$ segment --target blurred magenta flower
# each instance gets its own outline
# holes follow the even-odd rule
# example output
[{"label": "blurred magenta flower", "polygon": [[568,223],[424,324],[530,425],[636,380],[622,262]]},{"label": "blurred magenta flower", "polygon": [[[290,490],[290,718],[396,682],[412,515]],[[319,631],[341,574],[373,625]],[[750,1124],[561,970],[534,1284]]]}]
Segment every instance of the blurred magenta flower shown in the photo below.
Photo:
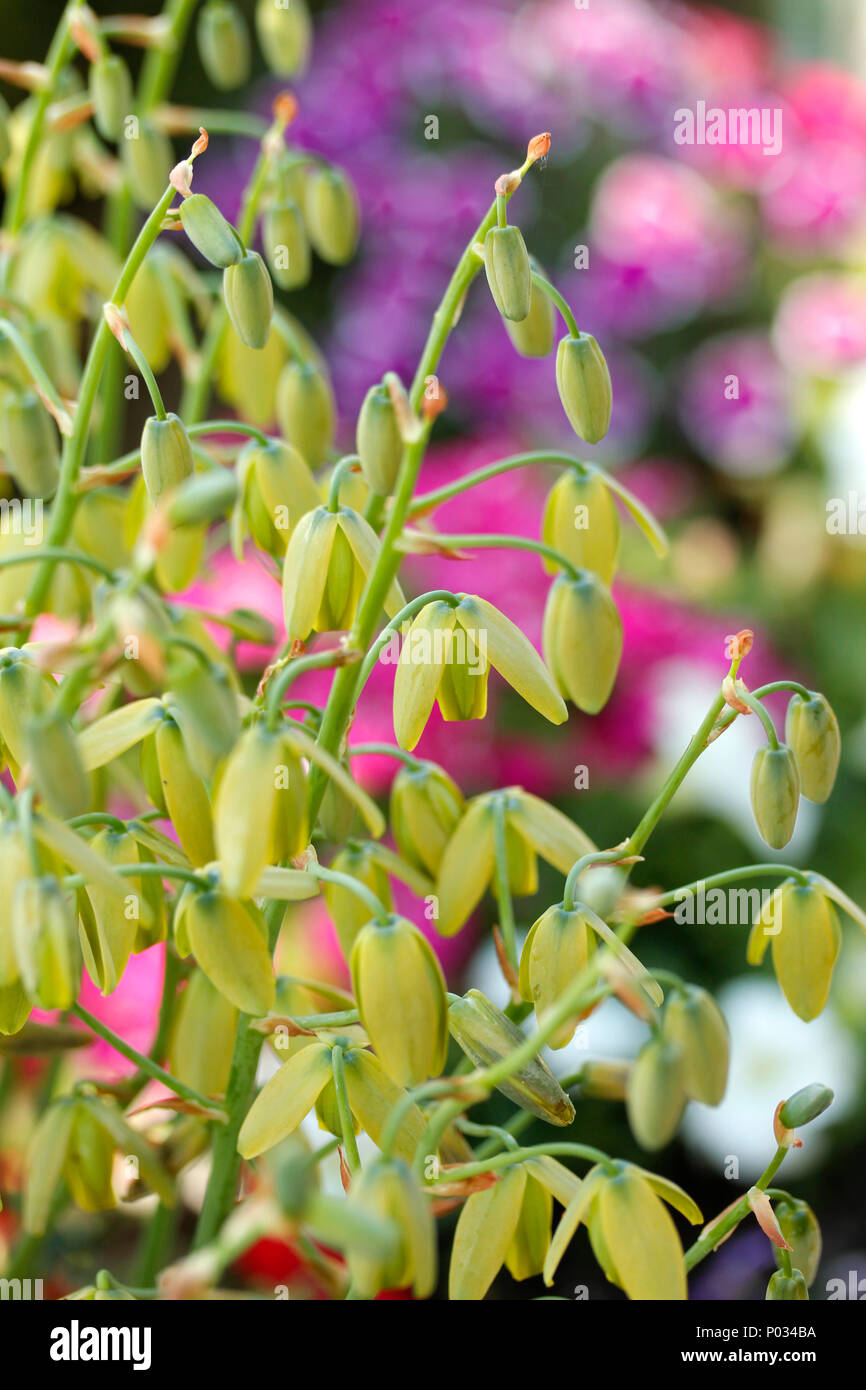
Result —
[{"label": "blurred magenta flower", "polygon": [[683,427],[694,444],[710,463],[733,476],[758,477],[777,472],[785,463],[796,441],[789,382],[766,336],[760,333],[734,333],[707,340],[684,366],[679,406]]},{"label": "blurred magenta flower", "polygon": [[866,281],[860,276],[830,273],[816,273],[793,281],[783,292],[776,314],[773,330],[773,341],[780,359],[790,370],[818,377],[833,377],[866,360]]}]

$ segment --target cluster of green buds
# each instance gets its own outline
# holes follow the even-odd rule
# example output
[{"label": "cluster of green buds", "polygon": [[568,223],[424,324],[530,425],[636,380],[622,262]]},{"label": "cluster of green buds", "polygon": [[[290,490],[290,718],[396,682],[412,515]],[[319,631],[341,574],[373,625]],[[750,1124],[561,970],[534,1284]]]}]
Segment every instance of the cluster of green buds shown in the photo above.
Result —
[{"label": "cluster of green buds", "polygon": [[811,801],[822,803],[828,799],[834,785],[841,754],[841,743],[837,718],[826,698],[815,691],[806,698],[798,692],[793,695],[786,715],[786,742],[780,744],[777,740],[759,750],[753,761],[751,776],[751,803],[759,833],[770,847],[781,850],[790,840],[794,832],[801,794]]},{"label": "cluster of green buds", "polygon": [[726,1022],[714,999],[708,992],[694,985],[676,985],[667,1000],[660,1027],[640,1051],[630,1071],[626,1092],[627,1113],[632,1132],[642,1147],[651,1150],[662,1148],[672,1139],[678,1127],[686,1102],[690,1099],[712,1106],[720,1104],[726,1089],[729,1059],[729,1037]]}]

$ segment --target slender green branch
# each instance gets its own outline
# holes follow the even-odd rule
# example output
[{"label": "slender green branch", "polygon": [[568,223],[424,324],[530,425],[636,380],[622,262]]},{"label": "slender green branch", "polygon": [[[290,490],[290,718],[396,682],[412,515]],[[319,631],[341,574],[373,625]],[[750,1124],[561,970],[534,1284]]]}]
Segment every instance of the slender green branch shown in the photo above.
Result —
[{"label": "slender green branch", "polygon": [[[544,542],[528,537],[489,533],[448,535],[436,539],[446,543],[449,549],[474,549],[483,548],[523,550],[541,555],[555,564],[575,579],[579,579],[581,572],[567,557],[553,547]],[[445,551],[446,558],[450,558]]]},{"label": "slender green branch", "polygon": [[224,1114],[222,1104],[204,1096],[193,1088],[178,1080],[151,1059],[133,1048],[97,1018],[78,1003],[73,1003],[70,1011],[94,1033],[108,1043],[117,1051],[133,1063],[150,1078],[161,1083],[180,1097],[213,1112],[215,1119]]},{"label": "slender green branch", "polygon": [[613,1161],[608,1154],[592,1146],[566,1141],[551,1141],[522,1148],[507,1149],[504,1153],[448,1168],[438,1181],[447,1183],[458,1182],[491,1172],[495,1172],[532,1158],[546,1156],[564,1156],[584,1159],[593,1164],[600,1164],[614,1172]]},{"label": "slender green branch", "polygon": [[494,853],[494,887],[498,907],[499,927],[507,960],[516,974],[517,965],[516,927],[509,878],[505,794],[498,794],[493,803]]},{"label": "slender green branch", "polygon": [[585,465],[564,452],[553,450],[538,450],[508,457],[464,475],[451,483],[426,493],[422,493],[413,500],[408,510],[408,517],[425,514],[462,493],[493,478],[514,470],[528,466],[556,464],[571,467],[582,472],[587,470]]},{"label": "slender green branch", "polygon": [[336,1044],[331,1051],[331,1059],[333,1080],[344,1148],[350,1172],[354,1174],[360,1171],[361,1166],[355,1134],[354,1123],[346,1087],[344,1067],[343,1048]]},{"label": "slender green branch", "polygon": [[[751,1212],[747,1193],[726,1213],[717,1222],[712,1223],[709,1233],[702,1235],[689,1249],[685,1254],[686,1271],[689,1271],[717,1248],[723,1238],[735,1229],[738,1224]],[[783,1147],[779,1147],[767,1168],[755,1185],[759,1190],[766,1191],[789,1150]]]},{"label": "slender green branch", "polygon": [[579,331],[574,314],[569,304],[551,282],[538,271],[533,270],[531,276],[533,284],[550,299],[559,311],[572,337],[579,337]]}]

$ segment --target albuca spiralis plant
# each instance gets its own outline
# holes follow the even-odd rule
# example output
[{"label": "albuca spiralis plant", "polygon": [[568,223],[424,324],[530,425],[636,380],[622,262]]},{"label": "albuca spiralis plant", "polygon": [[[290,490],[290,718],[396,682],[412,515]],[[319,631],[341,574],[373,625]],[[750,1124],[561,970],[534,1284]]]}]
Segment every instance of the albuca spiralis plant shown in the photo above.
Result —
[{"label": "albuca spiralis plant", "polygon": [[[670,800],[709,744],[751,714],[766,728],[750,785],[756,826],[772,851],[790,841],[800,797],[825,801],[839,765],[839,725],[825,696],[786,679],[750,691],[740,673],[752,633],[729,637],[714,701],[640,821],[612,847],[597,847],[567,814],[515,785],[469,798],[444,769],[413,754],[435,705],[455,724],[485,718],[490,668],[553,726],[604,708],[615,684],[624,632],[612,593],[623,513],[662,554],[661,527],[615,476],[578,455],[608,432],[613,390],[604,352],[534,260],[515,220],[522,183],[550,150],[550,135],[534,134],[519,168],[502,176],[438,303],[411,383],[390,372],[371,384],[357,420],[356,453],[335,449],[336,407],[325,359],[283,300],[311,276],[312,255],[340,267],[359,241],[359,202],[344,172],[291,141],[296,101],[287,89],[266,121],[244,109],[199,111],[168,101],[191,25],[208,78],[219,91],[246,83],[253,40],[231,0],[169,0],[161,18],[103,17],[71,0],[42,63],[4,64],[3,76],[25,93],[3,123],[7,193],[0,266],[0,435],[8,517],[36,516],[40,530],[5,525],[0,552],[0,799],[0,1054],[54,1054],[33,1127],[16,1244],[5,1272],[26,1271],[70,1204],[92,1214],[149,1194],[158,1202],[128,1284],[98,1266],[75,1298],[204,1297],[262,1234],[297,1239],[333,1298],[369,1299],[392,1289],[483,1300],[500,1269],[555,1287],[559,1265],[581,1224],[603,1275],[632,1299],[686,1299],[688,1275],[751,1213],[777,1252],[767,1299],[807,1299],[821,1237],[810,1207],[772,1184],[785,1155],[833,1095],[810,1078],[767,1119],[768,1166],[722,1214],[708,1221],[674,1181],[588,1143],[581,1101],[624,1103],[635,1142],[650,1155],[674,1135],[687,1102],[717,1106],[728,1082],[728,1026],[709,991],[652,965],[652,945],[634,938],[698,885],[636,890],[628,882]],[[511,456],[424,495],[417,480],[435,422],[448,408],[446,349],[474,280],[485,280],[517,353],[549,359],[576,451]],[[820,873],[770,861],[719,873],[706,886],[762,877],[779,882],[744,946],[753,963],[770,947],[778,984],[795,1014],[808,1021],[824,1009],[846,916],[866,927],[862,910]],[[481,547],[521,547],[550,573],[541,655],[489,595],[438,590],[407,596],[399,572],[405,554],[468,554]],[[537,538],[437,532],[429,515],[450,498],[514,467],[558,467]],[[451,995],[429,939],[392,905],[392,877],[432,904],[442,937],[457,934],[489,891],[507,1008],[474,989]],[[353,717],[381,652],[403,637],[393,685],[394,778],[387,815],[351,774]],[[247,609],[204,614],[182,598],[210,553],[223,544],[282,584],[284,632]],[[145,1056],[80,1002],[82,971],[105,997],[118,987],[133,955],[164,953],[164,987],[154,1043]],[[351,990],[273,968],[287,907],[322,894],[345,957]],[[580,1021],[612,995],[646,1026],[646,1042],[630,1064],[592,1060],[560,1084],[541,1053],[566,1046]],[[193,184],[211,135],[249,136],[259,151],[236,224]],[[307,64],[312,28],[302,0],[257,0],[256,37],[269,68],[288,81]],[[134,1064],[130,1078],[108,1087],[69,1064],[94,1034]],[[562,877],[562,892],[521,935],[514,899],[537,891],[539,857]],[[133,448],[122,454],[129,382],[140,383],[153,404]],[[102,230],[62,209],[71,188],[103,201]],[[298,676],[331,672],[325,704],[290,698]],[[250,683],[235,659],[241,642],[276,648]],[[317,1165],[338,1147],[346,1195],[321,1190]],[[763,702],[778,689],[791,692],[783,742]],[[497,1091],[510,1109],[503,1125],[482,1124],[477,1111]],[[186,1247],[173,1218],[183,1201],[199,1211]],[[296,1136],[310,1115],[331,1138],[312,1148]],[[207,1175],[199,1203],[181,1185],[194,1161]],[[260,1085],[259,1059],[267,1039],[280,1064]],[[157,1109],[137,1118],[137,1098],[157,1082]],[[146,50],[136,85],[126,62],[130,45]],[[599,865],[620,870],[600,893]]]}]

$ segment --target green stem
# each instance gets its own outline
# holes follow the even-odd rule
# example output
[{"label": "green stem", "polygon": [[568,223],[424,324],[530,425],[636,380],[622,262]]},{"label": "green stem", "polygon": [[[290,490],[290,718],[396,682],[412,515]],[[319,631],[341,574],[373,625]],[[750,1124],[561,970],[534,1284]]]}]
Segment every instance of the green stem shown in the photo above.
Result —
[{"label": "green stem", "polygon": [[341,1046],[335,1045],[331,1052],[332,1073],[345,1153],[350,1172],[354,1174],[360,1171],[361,1166],[354,1128],[354,1122],[349,1103],[345,1080],[343,1050]]},{"label": "green stem", "polygon": [[226,420],[210,420],[186,426],[187,433],[192,439],[201,435],[224,433],[232,433],[254,438],[259,444],[264,445],[268,444],[268,437],[266,433],[257,427],[242,421],[228,419]]},{"label": "green stem", "polygon": [[0,318],[0,334],[9,340],[42,396],[50,401],[55,419],[63,433],[68,433],[72,425],[72,420],[67,409],[55,388],[49,376],[27,341],[14,324],[5,318]]},{"label": "green stem", "polygon": [[93,570],[104,578],[113,579],[114,573],[111,568],[91,556],[54,545],[49,545],[37,548],[30,554],[18,552],[8,555],[0,556],[0,568],[11,567],[18,565],[37,562],[41,563],[47,560],[54,562],[65,562]]},{"label": "green stem", "polygon": [[477,469],[442,487],[420,495],[413,500],[408,510],[409,517],[422,513],[426,513],[453,498],[488,480],[519,468],[535,465],[557,464],[571,467],[579,471],[586,471],[586,466],[566,453],[554,450],[539,450],[507,457],[487,466]]},{"label": "green stem", "polygon": [[581,571],[570,562],[565,555],[544,542],[527,537],[490,533],[448,535],[440,538],[447,542],[448,547],[456,549],[499,548],[527,551],[541,555],[569,574],[573,579],[580,579]]},{"label": "green stem", "polygon": [[768,863],[759,863],[739,867],[700,879],[652,898],[645,905],[647,909],[664,906],[677,900],[707,889],[748,878],[769,875],[795,878],[803,884],[807,884],[809,879],[806,873],[789,865]]},{"label": "green stem", "polygon": [[516,927],[509,878],[507,843],[506,801],[504,794],[498,794],[493,803],[494,851],[494,887],[498,907],[499,927],[507,960],[516,974],[518,966],[516,940]]},{"label": "green stem", "polygon": [[[55,31],[46,59],[47,79],[37,98],[15,187],[7,202],[4,225],[11,235],[17,234],[23,224],[26,214],[26,201],[31,170],[39,148],[48,108],[55,96],[59,75],[71,55],[73,47],[69,26],[70,18],[79,7],[79,0],[75,0],[66,8]],[[4,273],[8,263],[4,257]]]},{"label": "green stem", "polygon": [[533,284],[543,292],[553,303],[559,311],[572,337],[579,337],[580,333],[572,310],[570,306],[558,290],[540,273],[533,270],[531,276]]},{"label": "green stem", "polygon": [[136,1286],[146,1288],[153,1286],[158,1272],[169,1263],[171,1256],[171,1247],[177,1214],[176,1208],[171,1208],[159,1203],[154,1214],[147,1223],[142,1234],[142,1246],[134,1267],[133,1279]]},{"label": "green stem", "polygon": [[266,685],[266,706],[268,727],[272,730],[278,726],[281,716],[283,698],[294,681],[305,672],[346,665],[350,653],[345,647],[337,647],[289,660],[278,674],[271,676]]},{"label": "green stem", "polygon": [[355,894],[371,911],[373,920],[386,921],[390,915],[389,911],[375,894],[364,883],[348,874],[326,868],[317,864],[311,864],[306,867],[304,872],[325,882],[330,882],[340,886]]},{"label": "green stem", "polygon": [[167,416],[162,396],[152,369],[140,347],[128,331],[123,333],[123,347],[132,359],[142,376],[151,399],[157,419],[164,421]]},{"label": "green stem", "polygon": [[148,1057],[133,1048],[80,1004],[74,1003],[69,1011],[81,1020],[91,1031],[108,1043],[123,1056],[137,1065],[139,1069],[152,1079],[158,1081],[179,1096],[200,1106],[219,1114],[223,1108],[216,1102],[178,1080]]},{"label": "green stem", "polygon": [[330,480],[328,500],[327,506],[330,512],[335,513],[339,510],[339,494],[341,485],[347,473],[357,467],[360,460],[358,454],[349,454],[340,459],[334,467]]},{"label": "green stem", "polygon": [[740,689],[737,693],[739,698],[743,700],[760,719],[766,732],[769,745],[773,750],[778,750],[779,743],[774,724],[762,701],[752,693]]},{"label": "green stem", "polygon": [[168,0],[163,17],[167,24],[167,34],[159,47],[148,49],[143,63],[139,91],[139,106],[146,111],[165,99],[172,86],[182,54],[184,40],[198,0]]},{"label": "green stem", "polygon": [[389,756],[402,762],[409,768],[416,769],[422,766],[422,762],[412,754],[394,745],[373,742],[354,745],[347,749],[347,753],[350,757],[369,755]]},{"label": "green stem", "polygon": [[600,1164],[613,1171],[613,1162],[608,1154],[594,1147],[575,1142],[563,1141],[552,1141],[522,1148],[508,1149],[503,1153],[476,1161],[451,1167],[439,1181],[451,1183],[471,1178],[490,1172],[495,1172],[535,1157],[559,1155],[584,1159],[593,1164]]},{"label": "green stem", "polygon": [[426,592],[407,603],[385,626],[370,647],[360,667],[356,695],[356,700],[373,671],[380,654],[395,633],[399,632],[402,625],[413,617],[424,607],[431,603],[439,601],[449,603],[455,606],[461,601],[453,592],[444,590],[435,590]]},{"label": "green stem", "polygon": [[[712,1228],[710,1233],[698,1239],[685,1254],[685,1265],[688,1272],[720,1245],[723,1237],[731,1232],[751,1211],[748,1195],[744,1195]],[[781,1165],[788,1151],[785,1147],[779,1147],[767,1168],[754,1186],[765,1192],[770,1185],[775,1174]]]}]

